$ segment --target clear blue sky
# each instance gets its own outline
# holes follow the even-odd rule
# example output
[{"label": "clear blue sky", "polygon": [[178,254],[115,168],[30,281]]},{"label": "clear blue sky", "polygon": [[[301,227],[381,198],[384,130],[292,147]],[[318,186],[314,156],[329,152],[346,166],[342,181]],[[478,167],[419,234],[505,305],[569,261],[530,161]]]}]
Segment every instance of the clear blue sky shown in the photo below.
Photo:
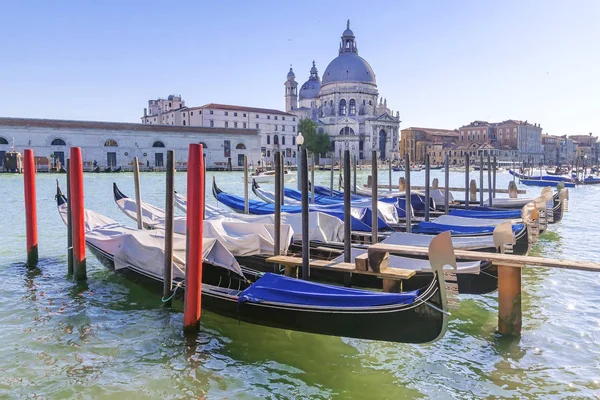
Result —
[{"label": "clear blue sky", "polygon": [[4,2],[0,16],[0,116],[57,118],[138,122],[149,99],[180,93],[190,107],[212,102],[284,109],[283,84],[290,63],[301,85],[306,79],[313,58],[321,74],[337,53],[339,39],[348,18],[356,35],[359,52],[373,67],[381,95],[387,98],[389,107],[400,112],[403,127],[416,126],[455,128],[477,119],[496,121],[513,118],[540,123],[547,134],[600,134],[600,0],[557,1],[551,0],[505,1],[354,1],[292,2],[288,1],[188,2],[59,0]]}]

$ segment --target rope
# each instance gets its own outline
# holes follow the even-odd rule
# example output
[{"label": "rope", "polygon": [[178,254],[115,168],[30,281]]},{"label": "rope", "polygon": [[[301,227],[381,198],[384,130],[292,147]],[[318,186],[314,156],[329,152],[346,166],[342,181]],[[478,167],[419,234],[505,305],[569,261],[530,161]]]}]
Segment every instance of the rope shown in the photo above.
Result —
[{"label": "rope", "polygon": [[183,281],[180,281],[175,287],[175,288],[172,294],[167,299],[161,298],[161,301],[164,303],[169,302],[174,297],[176,293],[178,288],[182,287],[183,283]]}]

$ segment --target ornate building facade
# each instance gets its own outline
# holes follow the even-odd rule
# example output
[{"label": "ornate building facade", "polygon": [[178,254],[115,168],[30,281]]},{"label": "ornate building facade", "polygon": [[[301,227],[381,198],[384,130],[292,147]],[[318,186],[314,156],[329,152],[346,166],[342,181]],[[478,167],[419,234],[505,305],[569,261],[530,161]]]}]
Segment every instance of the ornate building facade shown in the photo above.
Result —
[{"label": "ornate building facade", "polygon": [[309,79],[303,84],[298,93],[294,71],[290,68],[285,85],[286,112],[294,114],[301,118],[310,118],[317,123],[319,131],[327,133],[332,143],[331,150],[337,152],[347,149],[360,160],[370,158],[371,150],[377,150],[380,159],[400,159],[399,144],[399,136],[400,120],[398,112],[394,115],[387,105],[387,101],[380,97],[374,71],[366,60],[359,56],[355,36],[349,25],[349,20],[346,29],[342,34],[338,56],[329,63],[321,81],[314,60],[310,73]]}]

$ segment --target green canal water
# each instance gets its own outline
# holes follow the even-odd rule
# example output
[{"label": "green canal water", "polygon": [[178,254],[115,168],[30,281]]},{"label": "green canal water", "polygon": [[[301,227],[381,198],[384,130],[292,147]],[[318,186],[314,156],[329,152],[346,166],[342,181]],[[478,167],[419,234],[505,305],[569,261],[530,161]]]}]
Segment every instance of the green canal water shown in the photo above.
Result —
[{"label": "green canal water", "polygon": [[[220,398],[265,399],[309,398],[319,399],[482,398],[592,398],[600,396],[600,274],[531,268],[524,271],[524,296],[523,335],[518,339],[499,338],[496,333],[497,294],[460,297],[460,308],[453,310],[448,333],[437,343],[417,346],[331,337],[253,326],[204,311],[199,335],[192,340],[185,340],[181,330],[182,314],[161,308],[160,296],[105,269],[88,252],[88,282],[79,284],[66,277],[66,232],[54,204],[55,178],[65,187],[65,175],[39,174],[37,180],[40,265],[35,269],[25,268],[25,227],[22,175],[1,174],[0,180],[4,201],[0,211],[0,398]],[[600,220],[600,187],[571,188],[569,210],[561,224],[552,225],[533,251],[538,255],[596,261]],[[85,174],[85,206],[127,224],[133,224],[115,208],[110,187],[115,180],[125,193],[133,195],[132,174]],[[150,173],[141,175],[143,200],[164,206],[164,174]],[[241,173],[214,173],[221,188],[242,195]],[[176,174],[176,188],[185,193],[185,173]],[[498,187],[506,188],[511,176],[505,173],[498,175]],[[464,175],[452,172],[451,185],[464,185]],[[423,184],[423,172],[412,174],[412,185]],[[328,183],[329,173],[318,172],[316,182]],[[367,170],[359,173],[359,183],[366,182]],[[387,183],[387,172],[380,172],[380,181]],[[538,194],[540,188],[528,188],[529,195]],[[440,170],[431,174],[443,181]],[[402,173],[394,173],[394,183]]]}]

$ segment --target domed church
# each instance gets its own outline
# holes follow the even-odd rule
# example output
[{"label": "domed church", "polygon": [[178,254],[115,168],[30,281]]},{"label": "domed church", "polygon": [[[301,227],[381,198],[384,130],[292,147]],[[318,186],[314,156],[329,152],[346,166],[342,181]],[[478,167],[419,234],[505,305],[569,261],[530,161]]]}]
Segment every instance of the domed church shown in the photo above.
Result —
[{"label": "domed church", "polygon": [[308,80],[297,90],[294,71],[290,68],[285,85],[286,111],[294,114],[301,118],[310,118],[318,124],[319,131],[328,133],[332,143],[331,150],[335,150],[336,155],[342,150],[347,149],[359,159],[369,159],[372,149],[378,150],[380,159],[399,159],[399,133],[400,121],[398,111],[395,116],[387,106],[387,101],[379,96],[375,74],[368,62],[359,56],[355,37],[348,20],[346,29],[342,34],[338,56],[329,63],[321,80],[319,76],[315,61],[313,61]]}]

